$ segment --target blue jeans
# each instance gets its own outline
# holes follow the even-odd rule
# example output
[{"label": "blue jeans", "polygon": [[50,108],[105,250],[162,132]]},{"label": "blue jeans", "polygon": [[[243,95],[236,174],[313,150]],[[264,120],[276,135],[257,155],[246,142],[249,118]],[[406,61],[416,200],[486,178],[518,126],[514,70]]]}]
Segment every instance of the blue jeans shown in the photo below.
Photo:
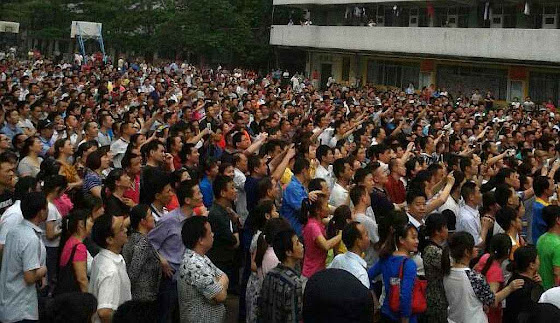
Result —
[{"label": "blue jeans", "polygon": [[178,322],[179,317],[177,282],[170,279],[166,277],[163,277],[160,283],[158,298],[158,323]]}]

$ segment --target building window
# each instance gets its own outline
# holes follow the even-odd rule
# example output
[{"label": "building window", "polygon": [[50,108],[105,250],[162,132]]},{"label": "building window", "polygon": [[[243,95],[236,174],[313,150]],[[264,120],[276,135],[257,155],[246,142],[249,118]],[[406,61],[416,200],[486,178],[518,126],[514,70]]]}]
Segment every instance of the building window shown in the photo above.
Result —
[{"label": "building window", "polygon": [[529,94],[531,98],[535,103],[540,104],[550,99],[557,105],[560,103],[560,81],[559,74],[547,73],[543,73],[531,72],[529,78]]},{"label": "building window", "polygon": [[491,91],[496,99],[501,100],[506,100],[507,96],[507,69],[495,69],[483,67],[463,66],[440,65],[437,69],[436,83],[439,88],[444,88],[455,95],[465,95],[469,97],[476,88],[482,93],[486,93],[486,91]]},{"label": "building window", "polygon": [[368,60],[368,83],[391,86],[402,88],[406,87],[409,83],[413,83],[416,88],[419,84],[420,68],[420,64],[418,63],[399,62],[380,60]]},{"label": "building window", "polygon": [[348,57],[343,57],[342,66],[342,81],[349,81],[350,71],[350,58]]}]

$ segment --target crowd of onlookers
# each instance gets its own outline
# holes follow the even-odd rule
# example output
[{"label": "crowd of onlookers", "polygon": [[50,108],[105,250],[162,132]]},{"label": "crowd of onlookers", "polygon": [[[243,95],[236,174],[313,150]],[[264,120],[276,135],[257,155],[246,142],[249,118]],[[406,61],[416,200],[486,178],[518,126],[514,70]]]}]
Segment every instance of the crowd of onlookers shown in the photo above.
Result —
[{"label": "crowd of onlookers", "polygon": [[[248,70],[202,69],[179,61],[157,66],[121,58],[112,65],[98,61],[53,62],[38,56],[26,61],[4,58],[0,62],[0,322],[222,322],[237,312],[236,320],[251,322],[551,322],[560,320],[560,208],[558,204],[560,172],[560,116],[551,100],[542,107],[528,99],[501,107],[491,94],[454,94],[432,86],[418,90],[366,86],[355,88],[338,84],[332,77],[324,90],[305,77],[276,71],[264,76]],[[238,308],[226,301],[238,294]]]}]

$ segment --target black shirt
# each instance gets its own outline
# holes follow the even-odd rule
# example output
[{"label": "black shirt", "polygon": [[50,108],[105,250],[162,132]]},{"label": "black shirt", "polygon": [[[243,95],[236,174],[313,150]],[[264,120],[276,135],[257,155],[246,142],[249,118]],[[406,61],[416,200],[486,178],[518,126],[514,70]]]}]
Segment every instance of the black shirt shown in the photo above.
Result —
[{"label": "black shirt", "polygon": [[1,194],[0,195],[0,215],[4,213],[4,211],[14,203],[13,194],[13,192],[8,190]]},{"label": "black shirt", "polygon": [[128,216],[130,213],[130,207],[129,207],[118,198],[111,194],[107,199],[105,205],[105,212],[106,214],[110,214],[114,216]]},{"label": "black shirt", "polygon": [[521,313],[525,313],[533,311],[539,300],[541,295],[544,291],[544,288],[538,283],[529,278],[516,273],[514,273],[508,282],[508,284],[515,279],[523,279],[524,283],[523,287],[511,293],[506,299],[506,306],[504,310],[503,322],[519,322],[518,317]]}]

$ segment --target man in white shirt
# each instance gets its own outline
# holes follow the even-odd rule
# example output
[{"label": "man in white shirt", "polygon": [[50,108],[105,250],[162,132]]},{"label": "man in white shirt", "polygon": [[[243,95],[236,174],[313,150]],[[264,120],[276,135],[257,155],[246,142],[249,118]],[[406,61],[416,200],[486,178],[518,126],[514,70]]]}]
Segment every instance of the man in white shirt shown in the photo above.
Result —
[{"label": "man in white shirt", "polygon": [[[422,226],[424,226],[424,220],[426,213],[426,196],[424,192],[417,190],[410,190],[407,194],[406,198],[407,208],[407,215],[410,223],[420,232]],[[416,263],[417,267],[417,276],[425,276],[423,259],[421,258],[420,253],[416,253],[412,256],[412,260]]]},{"label": "man in white shirt", "polygon": [[131,136],[136,133],[138,129],[134,128],[134,123],[126,122],[122,124],[120,129],[121,137],[117,140],[112,143],[110,147],[110,150],[113,156],[113,164],[115,168],[121,168],[121,163],[130,141]]},{"label": "man in white shirt", "polygon": [[246,196],[245,188],[244,188],[246,180],[246,174],[248,166],[248,160],[247,156],[243,153],[236,153],[233,157],[234,173],[234,177],[233,179],[234,185],[237,191],[237,198],[235,202],[236,212],[240,217],[243,224],[248,215]]},{"label": "man in white shirt", "polygon": [[465,203],[460,209],[457,225],[457,231],[465,231],[469,233],[473,236],[476,246],[480,247],[484,247],[486,237],[489,227],[493,224],[492,220],[486,217],[481,219],[478,209],[482,201],[482,196],[480,189],[476,183],[469,181],[464,184],[461,190],[461,194]]},{"label": "man in white shirt", "polygon": [[349,162],[345,158],[340,158],[334,162],[333,167],[333,171],[337,180],[332,189],[329,201],[329,205],[336,207],[343,205],[349,205],[349,200],[348,187],[353,174],[353,170]]},{"label": "man in white shirt", "polygon": [[370,242],[369,246],[364,251],[365,254],[364,259],[369,269],[378,259],[378,254],[373,245],[379,241],[378,226],[374,219],[366,214],[366,210],[370,208],[371,200],[370,195],[366,187],[361,185],[357,185],[350,190],[350,198],[354,206],[354,218],[366,228]]},{"label": "man in white shirt", "polygon": [[329,266],[329,268],[343,269],[355,276],[365,287],[369,289],[370,283],[366,269],[367,265],[365,260],[361,258],[361,254],[366,251],[370,244],[370,239],[367,231],[364,225],[358,222],[352,222],[347,224],[342,233],[342,239],[344,243],[348,248],[347,253],[337,255],[333,260]]},{"label": "man in white shirt", "polygon": [[332,170],[332,164],[334,157],[333,151],[329,146],[325,145],[320,145],[316,151],[316,157],[320,164],[317,167],[315,173],[315,178],[320,178],[324,179],[327,183],[329,189],[332,189],[335,181],[334,176]]},{"label": "man in white shirt", "polygon": [[95,221],[92,230],[92,237],[95,243],[103,249],[93,259],[91,277],[89,283],[88,292],[92,294],[96,297],[98,302],[96,314],[94,316],[94,323],[107,323],[111,322],[113,314],[121,304],[132,299],[130,281],[126,269],[125,261],[120,253],[123,246],[127,241],[127,230],[123,223],[122,217],[114,217],[110,215],[103,215]]}]

